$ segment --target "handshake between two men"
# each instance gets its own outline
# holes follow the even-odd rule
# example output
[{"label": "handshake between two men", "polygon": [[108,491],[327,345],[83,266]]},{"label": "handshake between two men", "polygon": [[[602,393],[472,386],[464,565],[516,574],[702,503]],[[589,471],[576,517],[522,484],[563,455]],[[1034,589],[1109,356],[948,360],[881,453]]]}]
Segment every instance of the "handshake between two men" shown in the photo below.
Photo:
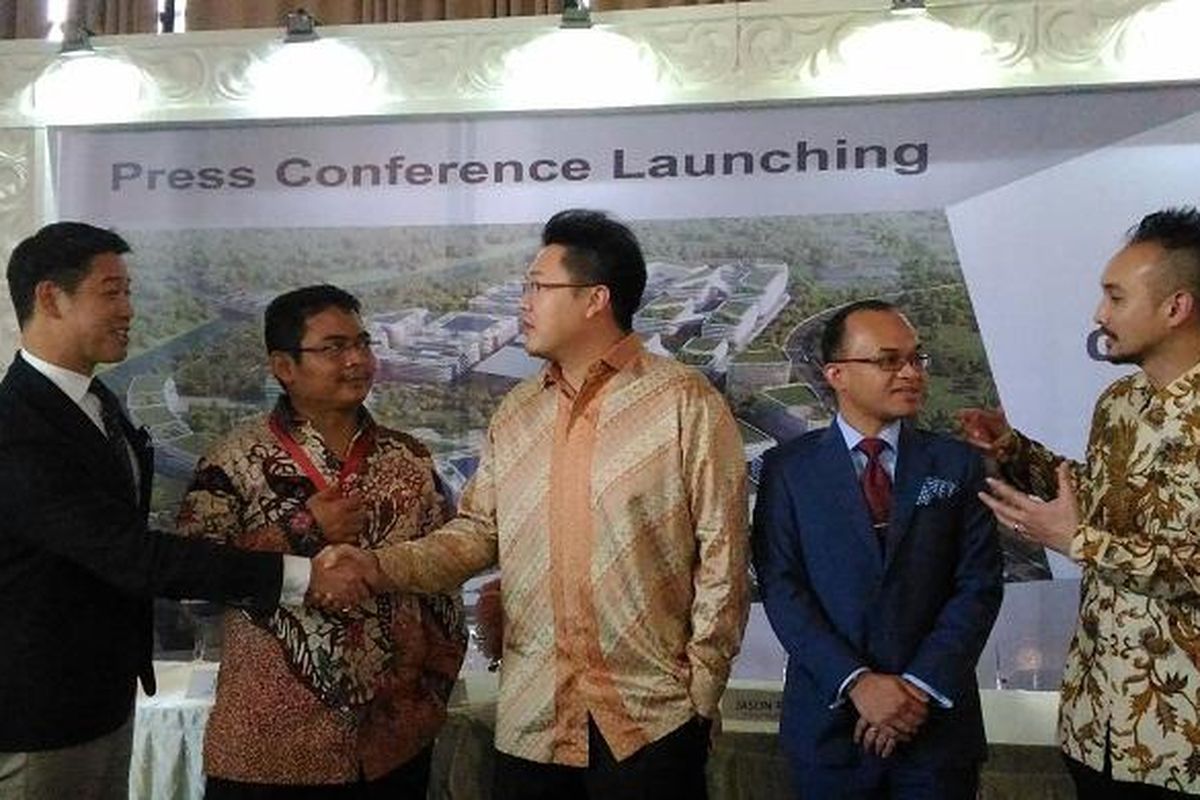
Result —
[{"label": "handshake between two men", "polygon": [[[305,600],[309,605],[329,611],[344,613],[376,594],[400,589],[384,577],[375,552],[357,547],[369,521],[365,503],[353,491],[335,485],[313,495],[307,502],[308,509],[324,534],[327,544],[313,560],[309,590]],[[493,660],[493,669],[502,652],[504,620],[499,579],[495,578],[480,586],[476,608],[477,632],[481,652]],[[896,736],[905,738],[910,726],[896,724]]]},{"label": "handshake between two men", "polygon": [[380,570],[377,556],[357,546],[369,522],[366,504],[360,496],[336,484],[311,496],[306,505],[328,544],[312,561],[312,570],[306,603],[330,611],[346,611],[389,587]]}]

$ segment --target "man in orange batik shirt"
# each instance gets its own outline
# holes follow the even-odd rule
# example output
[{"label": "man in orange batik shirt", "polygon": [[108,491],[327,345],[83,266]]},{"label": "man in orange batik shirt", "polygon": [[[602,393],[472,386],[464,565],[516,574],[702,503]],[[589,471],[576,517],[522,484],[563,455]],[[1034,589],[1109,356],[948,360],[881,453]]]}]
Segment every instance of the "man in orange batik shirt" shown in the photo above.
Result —
[{"label": "man in orange batik shirt", "polygon": [[748,613],[746,469],[739,430],[724,400],[701,373],[646,350],[631,325],[646,283],[645,261],[632,231],[598,211],[570,210],[555,215],[543,229],[542,248],[527,271],[521,309],[527,351],[548,361],[544,371],[513,388],[492,418],[478,471],[464,492],[456,519],[428,537],[375,551],[386,584],[414,591],[444,591],[499,562],[504,628],[493,797],[499,800],[542,798],[703,798],[709,737]]}]

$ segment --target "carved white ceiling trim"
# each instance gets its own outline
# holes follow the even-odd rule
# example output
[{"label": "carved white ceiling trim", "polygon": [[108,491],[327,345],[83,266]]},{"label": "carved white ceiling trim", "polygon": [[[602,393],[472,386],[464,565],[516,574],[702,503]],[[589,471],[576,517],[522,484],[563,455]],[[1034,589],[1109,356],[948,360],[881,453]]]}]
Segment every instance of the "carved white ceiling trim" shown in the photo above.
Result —
[{"label": "carved white ceiling trim", "polygon": [[[341,98],[359,103],[302,103],[287,107],[262,102],[263,68],[283,50],[303,62],[312,61],[308,44],[282,45],[280,30],[256,30],[97,38],[96,53],[132,82],[118,103],[82,111],[50,102],[52,83],[71,85],[79,68],[60,56],[54,44],[30,40],[0,43],[0,127],[40,127],[52,123],[166,122],[293,117],[403,115],[598,107],[636,107],[836,98],[1195,80],[1200,76],[1200,58],[1146,59],[1148,30],[1139,21],[1180,0],[1030,0],[933,2],[924,18],[900,18],[889,12],[887,0],[818,0],[814,2],[755,2],[598,14],[593,30],[559,31],[557,17],[319,28],[322,44],[337,43],[353,62]],[[551,37],[568,48],[562,62],[540,68],[579,77],[581,91],[529,95],[513,84],[530,78],[514,70],[515,56]],[[634,71],[608,94],[602,92],[609,54],[587,59],[588,47],[602,37],[621,46],[611,54]],[[875,53],[884,34],[897,53],[886,63],[863,70],[864,54]],[[971,68],[936,60],[951,51]]]}]

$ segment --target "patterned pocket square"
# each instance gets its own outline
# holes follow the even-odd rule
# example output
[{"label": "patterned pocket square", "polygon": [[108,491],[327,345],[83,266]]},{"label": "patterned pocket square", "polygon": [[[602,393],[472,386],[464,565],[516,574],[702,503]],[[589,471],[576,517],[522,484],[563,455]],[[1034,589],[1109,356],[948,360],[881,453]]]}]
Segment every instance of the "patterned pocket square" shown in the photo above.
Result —
[{"label": "patterned pocket square", "polygon": [[933,477],[926,477],[921,485],[916,503],[917,507],[930,505],[936,501],[951,497],[958,491],[959,487],[957,483],[943,478]]}]

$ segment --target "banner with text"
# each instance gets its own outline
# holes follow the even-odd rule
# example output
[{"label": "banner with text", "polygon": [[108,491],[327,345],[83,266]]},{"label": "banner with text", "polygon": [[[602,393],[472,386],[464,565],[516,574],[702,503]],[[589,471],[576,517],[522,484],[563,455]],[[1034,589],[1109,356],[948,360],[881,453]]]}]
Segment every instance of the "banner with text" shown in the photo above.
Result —
[{"label": "banner with text", "polygon": [[[652,347],[703,369],[725,393],[739,420],[752,469],[769,446],[829,421],[833,404],[821,377],[815,342],[830,310],[861,296],[887,296],[908,310],[933,358],[924,423],[949,431],[956,407],[1001,401],[1014,424],[1069,456],[1081,454],[1092,403],[1101,388],[1121,373],[1086,352],[1100,271],[1127,228],[1150,210],[1200,200],[1200,93],[1191,87],[845,104],[180,127],[55,129],[50,138],[57,215],[115,227],[132,241],[138,320],[131,359],[108,374],[159,445],[160,521],[164,523],[200,452],[239,421],[266,408],[278,394],[260,349],[260,313],[273,294],[307,283],[330,281],[357,293],[378,346],[379,376],[370,403],[381,420],[413,431],[430,445],[449,484],[459,489],[473,472],[488,415],[509,387],[539,366],[522,351],[517,312],[521,272],[537,248],[539,224],[563,207],[601,207],[632,223],[651,261],[649,288],[634,325]],[[1071,574],[1070,566],[1006,536],[1007,576],[1016,581]]]}]

